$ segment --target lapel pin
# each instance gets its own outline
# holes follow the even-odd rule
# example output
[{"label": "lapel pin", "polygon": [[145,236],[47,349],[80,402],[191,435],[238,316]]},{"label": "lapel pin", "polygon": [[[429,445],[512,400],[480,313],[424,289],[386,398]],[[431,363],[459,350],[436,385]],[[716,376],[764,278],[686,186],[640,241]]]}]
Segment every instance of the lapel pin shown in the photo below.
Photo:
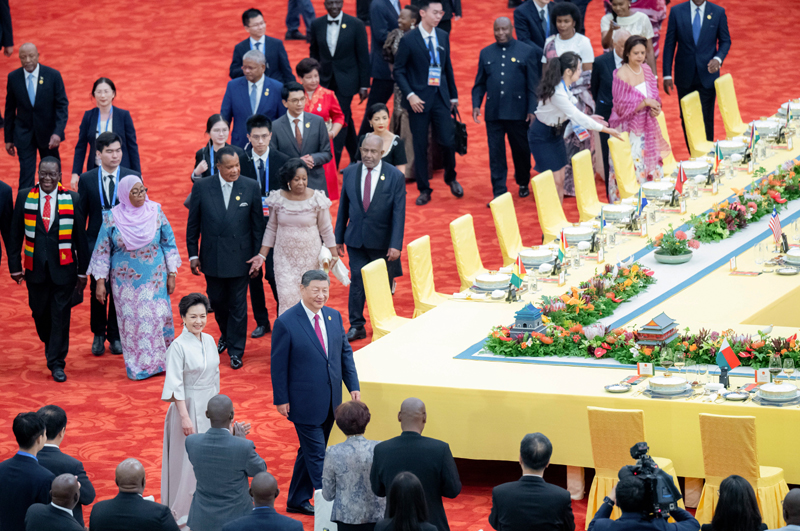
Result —
[{"label": "lapel pin", "polygon": [[710,14],[706,16],[708,17],[707,18],[710,20],[712,17],[712,15]]},{"label": "lapel pin", "polygon": [[345,23],[341,25],[341,28],[344,29],[347,27],[346,23]]},{"label": "lapel pin", "polygon": [[42,77],[40,77],[39,82],[40,85],[44,83],[44,81]]},{"label": "lapel pin", "polygon": [[236,198],[237,201],[240,200],[240,196],[237,195]]},{"label": "lapel pin", "polygon": [[380,179],[381,181],[385,180],[385,175],[381,175]]},{"label": "lapel pin", "polygon": [[512,62],[516,62],[516,58],[512,57],[511,60]]},{"label": "lapel pin", "polygon": [[264,93],[264,96],[269,96],[269,88],[267,88]]},{"label": "lapel pin", "polygon": [[329,317],[328,315],[328,319],[329,321],[332,320],[330,315]]},{"label": "lapel pin", "polygon": [[306,122],[305,126],[306,128],[310,128],[310,123],[308,122]]}]

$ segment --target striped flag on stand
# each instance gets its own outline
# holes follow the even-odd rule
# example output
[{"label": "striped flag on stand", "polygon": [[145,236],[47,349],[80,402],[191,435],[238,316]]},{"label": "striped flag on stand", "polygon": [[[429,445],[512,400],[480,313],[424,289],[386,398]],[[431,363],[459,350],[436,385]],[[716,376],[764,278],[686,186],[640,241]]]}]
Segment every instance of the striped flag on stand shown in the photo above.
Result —
[{"label": "striped flag on stand", "polygon": [[715,142],[715,159],[714,170],[718,175],[719,171],[720,165],[723,158],[721,151],[719,147],[719,141]]},{"label": "striped flag on stand", "polygon": [[562,230],[560,236],[558,254],[558,261],[563,263],[566,256],[566,250],[568,246],[565,235],[563,229]]},{"label": "striped flag on stand", "polygon": [[756,144],[760,139],[760,135],[758,134],[756,126],[755,127],[755,122],[751,122],[751,133],[749,146],[752,150]]},{"label": "striped flag on stand", "polygon": [[722,343],[719,350],[716,355],[716,363],[720,368],[724,367],[731,369],[738,367],[741,363],[738,357],[734,352],[727,340],[727,338],[725,338]]},{"label": "striped flag on stand", "polygon": [[511,279],[511,283],[517,288],[521,288],[523,280],[526,274],[526,270],[523,264],[520,256],[518,256],[514,264]]},{"label": "striped flag on stand", "polygon": [[688,180],[686,173],[682,166],[682,163],[680,163],[676,180],[675,186],[675,190],[677,190],[679,194],[683,194],[683,187],[684,183]]},{"label": "striped flag on stand", "polygon": [[779,244],[781,240],[781,236],[782,232],[780,219],[776,209],[774,206],[772,215],[769,221],[769,227],[772,231],[774,240],[776,244]]}]

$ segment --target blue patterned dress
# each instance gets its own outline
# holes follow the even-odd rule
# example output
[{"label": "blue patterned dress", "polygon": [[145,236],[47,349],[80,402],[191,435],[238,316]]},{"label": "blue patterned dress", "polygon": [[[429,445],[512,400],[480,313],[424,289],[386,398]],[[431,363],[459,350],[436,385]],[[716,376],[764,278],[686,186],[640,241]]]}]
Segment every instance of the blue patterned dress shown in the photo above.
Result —
[{"label": "blue patterned dress", "polygon": [[168,272],[176,272],[181,262],[174,235],[167,218],[159,208],[159,227],[150,244],[131,252],[126,249],[120,233],[115,224],[111,210],[105,213],[103,222],[87,272],[97,279],[103,278],[114,297],[123,352],[128,377],[137,381],[165,371],[166,351],[175,336],[171,304],[166,284]]}]

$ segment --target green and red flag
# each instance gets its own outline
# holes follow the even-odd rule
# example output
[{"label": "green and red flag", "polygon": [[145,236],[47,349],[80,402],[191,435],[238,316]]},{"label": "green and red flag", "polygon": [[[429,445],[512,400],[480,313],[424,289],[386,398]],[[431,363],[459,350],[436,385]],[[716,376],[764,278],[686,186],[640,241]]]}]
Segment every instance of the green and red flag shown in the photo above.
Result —
[{"label": "green and red flag", "polygon": [[734,352],[727,340],[727,338],[724,338],[719,350],[716,355],[716,362],[719,367],[724,367],[731,369],[738,367],[741,363],[738,357]]}]

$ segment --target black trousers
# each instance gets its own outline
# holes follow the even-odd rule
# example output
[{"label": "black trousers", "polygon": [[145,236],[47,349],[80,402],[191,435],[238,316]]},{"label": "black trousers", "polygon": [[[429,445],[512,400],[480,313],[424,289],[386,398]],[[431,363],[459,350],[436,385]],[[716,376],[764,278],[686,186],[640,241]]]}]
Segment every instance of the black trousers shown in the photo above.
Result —
[{"label": "black trousers", "polygon": [[356,8],[357,18],[364,22],[365,25],[370,25],[370,14],[371,0],[356,0]]},{"label": "black trousers", "polygon": [[[703,118],[706,134],[706,138],[709,142],[714,140],[714,111],[716,100],[716,91],[714,87],[709,88],[705,88],[700,81],[699,75],[695,72],[694,78],[691,84],[687,87],[681,87],[676,84],[677,93],[679,101],[685,96],[695,91],[698,91],[701,103]],[[684,137],[687,147],[689,146],[683,119],[683,112],[679,102],[680,114]]]},{"label": "black trousers", "polygon": [[[329,407],[327,418],[321,425],[294,424],[298,438],[299,446],[290,484],[287,502],[288,506],[297,507],[312,498],[315,490],[322,488],[322,473],[328,439],[334,422],[333,408]],[[326,384],[330,390],[330,380]]]},{"label": "black trousers", "polygon": [[206,275],[207,289],[207,294],[211,305],[214,309],[214,315],[220,329],[221,335],[226,341],[228,348],[228,353],[231,358],[241,359],[245,349],[247,330],[247,291],[249,283],[249,276],[223,278]]},{"label": "black trousers", "polygon": [[441,146],[445,172],[444,177],[445,183],[449,184],[456,179],[454,142],[455,130],[449,107],[449,101],[447,105],[438,93],[434,100],[425,103],[425,112],[419,113],[409,110],[409,124],[412,135],[415,160],[414,164],[417,187],[420,192],[430,192],[428,166],[427,162],[428,146],[428,128],[432,123],[433,129],[433,139]]},{"label": "black trousers", "polygon": [[[349,265],[351,272],[351,283],[349,287],[349,294],[348,307],[350,328],[364,328],[366,321],[363,314],[365,302],[365,294],[361,269],[372,261],[382,258],[386,258],[389,249],[373,249],[361,247],[353,247],[347,246],[346,251],[349,255]],[[390,284],[394,278],[402,275],[399,259],[398,261],[387,262],[387,267]]]},{"label": "black trousers", "polygon": [[44,343],[48,369],[52,371],[56,369],[65,367],[65,361],[69,348],[69,334],[71,314],[71,300],[77,281],[77,277],[67,284],[59,285],[53,283],[48,268],[44,282],[40,283],[26,282],[29,298],[29,304],[39,339]]},{"label": "black trousers", "polygon": [[340,531],[374,531],[376,523],[353,524],[349,524],[337,521],[337,529]]},{"label": "black trousers", "polygon": [[[370,91],[365,109],[368,110],[373,104],[380,103],[386,104],[393,95],[394,87],[394,80],[373,79],[371,85]],[[358,137],[362,136],[371,131],[371,126],[367,118],[366,112],[358,132]]]},{"label": "black trousers", "polygon": [[489,153],[489,159],[493,198],[508,192],[506,183],[508,170],[505,139],[507,134],[514,165],[515,182],[520,186],[528,186],[530,181],[531,161],[531,154],[527,139],[528,123],[524,120],[486,120],[486,125]]},{"label": "black trousers", "polygon": [[[250,298],[254,316],[257,326],[269,326],[269,315],[267,309],[262,278],[266,278],[271,288],[274,300],[278,303],[279,302],[274,272],[273,257],[273,249],[270,249],[263,266],[257,277],[249,279]],[[279,315],[279,306],[277,312]]]},{"label": "black trousers", "polygon": [[449,34],[450,33],[452,28],[451,25],[451,19],[446,19],[448,20],[441,19],[437,27],[441,29]]},{"label": "black trousers", "polygon": [[34,186],[37,169],[37,151],[41,159],[47,156],[52,156],[60,159],[58,148],[54,149],[50,149],[47,144],[40,146],[37,141],[35,136],[32,136],[31,143],[19,144],[15,142],[15,146],[19,160],[20,168],[20,189]]},{"label": "black trousers", "polygon": [[104,336],[109,342],[121,339],[120,337],[115,305],[111,290],[110,283],[106,282],[107,299],[105,304],[99,302],[95,296],[97,283],[94,277],[91,277],[90,284],[90,323],[92,333],[96,336]]}]

